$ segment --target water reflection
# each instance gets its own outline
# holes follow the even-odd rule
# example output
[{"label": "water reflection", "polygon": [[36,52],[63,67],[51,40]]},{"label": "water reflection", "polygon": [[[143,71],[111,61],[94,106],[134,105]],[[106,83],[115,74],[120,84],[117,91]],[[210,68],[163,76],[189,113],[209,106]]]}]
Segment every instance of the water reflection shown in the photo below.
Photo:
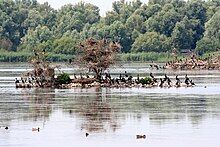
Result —
[{"label": "water reflection", "polygon": [[178,122],[182,120],[189,119],[192,124],[199,124],[204,118],[212,116],[219,117],[220,109],[220,95],[195,95],[161,94],[150,94],[146,95],[142,94],[133,94],[132,90],[131,88],[129,93],[127,90],[121,89],[96,88],[84,89],[77,88],[75,89],[66,89],[62,90],[48,89],[18,89],[16,93],[6,93],[0,96],[0,120],[5,123],[5,122],[17,119],[36,121],[41,120],[47,121],[54,110],[61,109],[66,113],[73,117],[75,117],[79,120],[81,129],[91,132],[99,132],[114,131],[120,127],[124,120],[131,116],[136,119],[141,120],[143,116],[148,116],[151,123],[161,125],[172,122]]},{"label": "water reflection", "polygon": [[[9,130],[0,129],[0,146],[30,146],[40,140],[49,143],[46,139],[55,141],[59,140],[67,145],[71,144],[75,144],[79,146],[84,142],[86,146],[90,145],[95,146],[99,140],[105,141],[118,142],[122,145],[126,142],[133,143],[133,146],[137,146],[135,140],[136,134],[141,133],[148,135],[145,143],[151,143],[151,146],[161,146],[160,141],[164,142],[172,146],[173,141],[180,142],[184,141],[184,146],[191,146],[193,137],[197,142],[194,146],[199,146],[213,144],[210,146],[219,146],[219,134],[220,113],[219,73],[210,71],[204,73],[200,73],[198,77],[195,73],[191,73],[198,85],[193,88],[170,88],[165,89],[157,88],[153,89],[139,88],[111,88],[93,88],[83,89],[79,88],[69,89],[16,89],[13,83],[15,72],[11,72],[11,77],[5,78],[6,73],[0,73],[0,126],[9,126]],[[135,73],[140,70],[144,76],[145,68],[139,69],[135,65],[131,70],[128,66],[128,71]],[[31,131],[32,127],[41,127],[40,133],[34,133]],[[85,132],[93,134],[85,141]],[[203,78],[206,74],[210,74],[209,78]],[[184,75],[187,72],[182,70],[180,74]],[[159,76],[163,71],[157,71]],[[117,73],[119,69],[112,69]],[[205,84],[208,88],[203,88]],[[110,142],[110,146],[115,145]]]},{"label": "water reflection", "polygon": [[28,120],[34,121],[41,120],[48,120],[49,116],[52,111],[51,105],[53,100],[55,96],[54,89],[19,89],[17,92],[19,93],[5,93],[3,96],[1,93],[0,100],[0,120],[4,122],[7,121],[15,120],[15,119],[27,121]]},{"label": "water reflection", "polygon": [[89,89],[88,94],[83,95],[77,95],[73,96],[72,102],[68,102],[68,105],[62,105],[63,109],[70,113],[70,114],[75,116],[81,120],[82,120],[81,124],[80,125],[81,130],[84,130],[88,132],[105,132],[110,131],[110,130],[114,132],[120,126],[118,123],[117,118],[117,114],[114,109],[111,105],[107,100],[109,95],[102,93],[102,88],[98,87],[100,88],[93,88]]}]

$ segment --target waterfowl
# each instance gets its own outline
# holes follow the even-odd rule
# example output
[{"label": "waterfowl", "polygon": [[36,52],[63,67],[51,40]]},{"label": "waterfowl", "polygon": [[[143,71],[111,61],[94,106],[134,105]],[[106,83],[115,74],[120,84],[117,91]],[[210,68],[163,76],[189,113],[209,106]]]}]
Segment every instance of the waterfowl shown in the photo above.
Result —
[{"label": "waterfowl", "polygon": [[120,84],[118,78],[116,78],[115,82],[119,85]]},{"label": "waterfowl", "polygon": [[159,87],[163,87],[163,85],[165,81],[161,78],[160,77],[160,82]]},{"label": "waterfowl", "polygon": [[153,83],[157,83],[157,79],[154,77],[152,73],[150,73],[150,77],[153,79]]},{"label": "waterfowl", "polygon": [[132,81],[132,78],[134,77],[130,76],[128,77],[128,81]]},{"label": "waterfowl", "polygon": [[86,133],[86,137],[90,136],[89,135],[89,133]]},{"label": "waterfowl", "polygon": [[6,130],[10,129],[6,126],[5,129]]},{"label": "waterfowl", "polygon": [[150,73],[150,76],[153,80],[154,78],[154,77],[152,73]]},{"label": "waterfowl", "polygon": [[166,74],[163,76],[165,76],[164,79],[164,83],[168,78]]},{"label": "waterfowl", "polygon": [[185,83],[187,86],[191,83],[188,82],[190,81],[186,73],[185,78]]},{"label": "waterfowl", "polygon": [[138,73],[136,83],[139,84],[140,78]]},{"label": "waterfowl", "polygon": [[18,84],[19,82],[19,81],[16,77],[15,79],[15,83]]},{"label": "waterfowl", "polygon": [[122,76],[120,72],[119,79],[120,81],[122,78]]},{"label": "waterfowl", "polygon": [[128,77],[128,75],[126,71],[125,72],[125,77]]},{"label": "waterfowl", "polygon": [[179,80],[178,75],[176,75],[176,79],[179,83],[180,82],[180,78]]},{"label": "waterfowl", "polygon": [[190,79],[190,84],[193,86],[196,84],[191,80]]},{"label": "waterfowl", "polygon": [[178,79],[178,75],[176,75],[176,85],[175,83],[176,87],[180,87],[181,82],[179,78]]},{"label": "waterfowl", "polygon": [[136,135],[136,139],[145,139],[146,137],[146,135]]},{"label": "waterfowl", "polygon": [[39,133],[40,129],[39,127],[37,128],[32,128],[32,131],[38,131]]},{"label": "waterfowl", "polygon": [[155,64],[154,67],[158,70],[159,70],[159,66]]},{"label": "waterfowl", "polygon": [[24,85],[25,81],[21,76],[21,80]]},{"label": "waterfowl", "polygon": [[74,79],[77,79],[76,75],[74,73]]}]

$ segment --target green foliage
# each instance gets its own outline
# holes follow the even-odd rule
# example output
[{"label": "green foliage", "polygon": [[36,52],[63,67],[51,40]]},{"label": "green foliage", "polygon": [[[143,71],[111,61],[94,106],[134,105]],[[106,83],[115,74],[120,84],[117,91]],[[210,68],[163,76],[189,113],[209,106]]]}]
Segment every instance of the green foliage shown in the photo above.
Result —
[{"label": "green foliage", "polygon": [[65,73],[61,73],[63,74],[58,75],[56,80],[58,84],[69,84],[71,81],[69,74]]},{"label": "green foliage", "polygon": [[184,49],[191,49],[191,47],[193,43],[193,36],[194,34],[192,26],[189,19],[187,18],[189,17],[183,17],[185,18],[181,21],[177,23],[176,24],[176,25],[172,34],[172,42],[173,46],[179,49],[179,50]]},{"label": "green foliage", "polygon": [[[31,52],[36,49],[44,50],[50,53],[50,60],[62,60],[67,58],[63,55],[75,55],[80,42],[89,38],[94,38],[99,40],[105,38],[109,41],[118,41],[122,46],[121,50],[123,53],[156,52],[169,52],[171,47],[175,47],[179,50],[186,49],[196,49],[196,51],[202,53],[215,51],[219,49],[220,36],[219,31],[220,21],[219,0],[166,0],[150,0],[144,4],[139,0],[130,1],[120,0],[113,2],[111,11],[108,11],[104,17],[100,16],[98,7],[89,3],[80,2],[74,5],[70,4],[64,5],[58,10],[53,9],[48,3],[41,4],[34,0],[0,0],[0,48],[10,52],[11,56],[15,56],[12,60],[8,58],[9,52],[4,53],[6,60],[14,61],[27,59],[23,52]],[[152,57],[143,57],[140,55],[130,55],[132,56],[143,59]],[[158,58],[156,54],[153,58]],[[19,52],[22,57],[20,57]]]},{"label": "green foliage", "polygon": [[214,52],[220,50],[220,44],[218,40],[217,39],[213,39],[204,37],[205,38],[203,38],[199,41],[197,43],[196,52],[200,55],[202,55],[207,52],[211,53],[209,52]]},{"label": "green foliage", "polygon": [[151,61],[164,62],[171,61],[175,58],[169,53],[166,53],[162,52],[158,53],[154,52],[143,52],[139,53],[133,53],[121,54],[120,56],[122,61],[140,61],[142,62]]},{"label": "green foliage", "polygon": [[210,20],[206,23],[205,27],[206,27],[204,35],[204,37],[199,41],[197,43],[196,51],[200,54],[207,53],[205,52],[210,52],[219,51],[220,49],[220,17],[220,11],[217,11]]},{"label": "green foliage", "polygon": [[141,35],[137,38],[132,46],[132,52],[165,52],[171,50],[170,40],[164,35],[160,35],[159,33],[153,32],[148,32],[142,35]]},{"label": "green foliage", "polygon": [[206,36],[204,37],[214,38],[218,39],[220,42],[220,10],[216,12],[211,19],[207,22],[205,26],[206,30],[204,35]]},{"label": "green foliage", "polygon": [[142,85],[147,84],[148,85],[152,83],[153,82],[151,78],[150,77],[147,77],[140,79],[140,82]]},{"label": "green foliage", "polygon": [[156,14],[158,15],[155,15],[149,18],[146,22],[146,30],[149,31],[160,32],[158,33],[163,34],[169,37],[170,37],[174,27],[177,22],[181,20],[181,15],[174,9],[173,5],[169,4],[166,4],[159,13]]}]

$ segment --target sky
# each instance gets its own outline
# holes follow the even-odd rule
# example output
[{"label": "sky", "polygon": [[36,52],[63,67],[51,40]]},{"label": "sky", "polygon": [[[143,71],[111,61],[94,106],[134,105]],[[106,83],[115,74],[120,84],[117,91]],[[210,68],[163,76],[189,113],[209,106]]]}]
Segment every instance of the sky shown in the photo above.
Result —
[{"label": "sky", "polygon": [[[95,5],[99,7],[101,16],[105,16],[103,15],[108,11],[112,9],[112,3],[116,0],[37,0],[38,2],[42,4],[42,3],[47,2],[51,5],[50,6],[56,9],[58,9],[62,6],[66,4],[72,3],[70,4],[75,4],[81,1],[85,2],[86,3],[90,3]],[[141,0],[141,2],[146,3],[147,3],[148,0]],[[131,0],[125,0],[128,1],[133,1]]]}]

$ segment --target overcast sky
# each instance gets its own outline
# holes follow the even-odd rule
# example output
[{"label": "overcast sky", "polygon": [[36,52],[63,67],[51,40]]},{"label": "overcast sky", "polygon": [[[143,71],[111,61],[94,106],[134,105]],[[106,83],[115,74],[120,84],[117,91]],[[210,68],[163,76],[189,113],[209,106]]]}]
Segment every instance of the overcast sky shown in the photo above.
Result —
[{"label": "overcast sky", "polygon": [[[36,0],[40,3],[48,2],[50,5],[52,7],[56,9],[58,9],[62,6],[66,4],[72,3],[70,4],[75,4],[81,1],[85,1],[84,2],[93,4],[99,7],[100,9],[100,13],[102,16],[106,13],[104,12],[111,10],[112,6],[112,3],[116,0]],[[147,3],[148,0],[140,0],[144,3]],[[133,1],[131,0],[126,0],[129,1]]]}]

